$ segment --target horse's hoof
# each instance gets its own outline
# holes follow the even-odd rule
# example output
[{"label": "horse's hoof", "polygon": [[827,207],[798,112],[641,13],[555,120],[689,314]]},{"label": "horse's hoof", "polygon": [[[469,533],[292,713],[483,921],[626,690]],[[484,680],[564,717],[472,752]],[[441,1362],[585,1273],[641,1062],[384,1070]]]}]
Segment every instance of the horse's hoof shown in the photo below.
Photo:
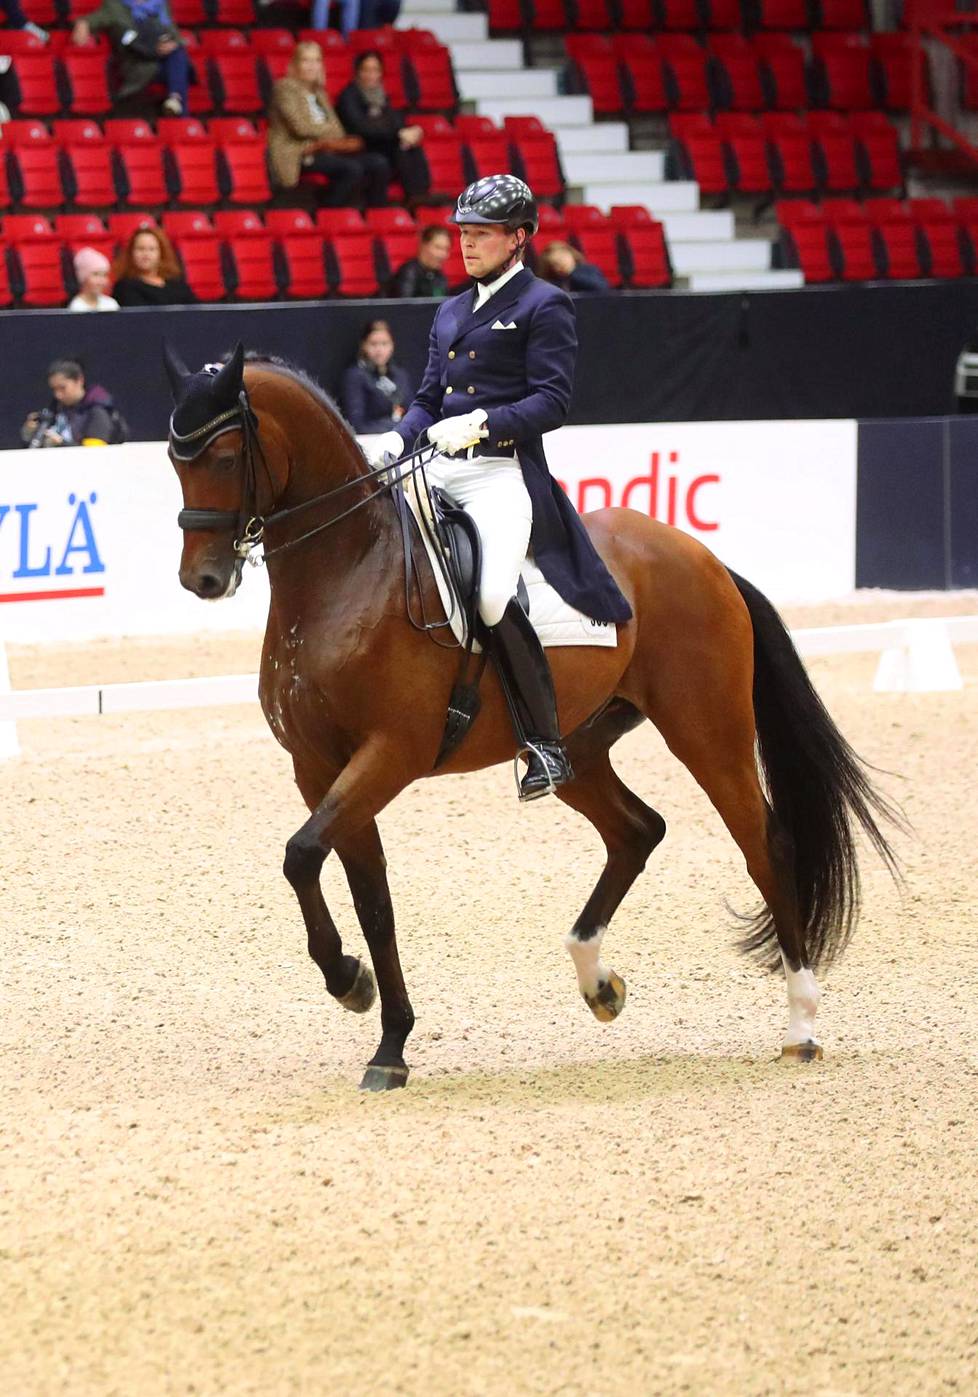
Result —
[{"label": "horse's hoof", "polygon": [[824,1057],[822,1046],[814,1040],[808,1040],[802,1043],[792,1044],[786,1044],[782,1047],[781,1059],[799,1062],[821,1061]]},{"label": "horse's hoof", "polygon": [[376,986],[372,970],[360,960],[354,982],[350,990],[338,999],[339,1004],[346,1009],[355,1013],[363,1013],[369,1010],[373,1004],[376,997]]},{"label": "horse's hoof", "polygon": [[406,1065],[386,1066],[372,1065],[367,1067],[360,1085],[360,1091],[378,1092],[387,1091],[406,1086],[409,1070]]},{"label": "horse's hoof", "polygon": [[625,1004],[627,991],[625,981],[613,971],[609,971],[607,980],[594,996],[584,995],[585,1000],[595,1017],[602,1022],[611,1022],[620,1014]]}]

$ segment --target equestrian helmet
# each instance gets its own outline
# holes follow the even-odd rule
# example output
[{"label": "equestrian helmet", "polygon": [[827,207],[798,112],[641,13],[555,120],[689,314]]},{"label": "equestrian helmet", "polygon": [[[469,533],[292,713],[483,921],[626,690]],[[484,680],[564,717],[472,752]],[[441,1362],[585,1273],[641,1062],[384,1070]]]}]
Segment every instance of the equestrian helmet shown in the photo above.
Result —
[{"label": "equestrian helmet", "polygon": [[531,237],[537,232],[539,221],[536,201],[528,185],[522,179],[510,174],[495,174],[483,178],[469,185],[459,197],[451,221],[457,224],[473,223],[503,225],[512,233],[523,227]]}]

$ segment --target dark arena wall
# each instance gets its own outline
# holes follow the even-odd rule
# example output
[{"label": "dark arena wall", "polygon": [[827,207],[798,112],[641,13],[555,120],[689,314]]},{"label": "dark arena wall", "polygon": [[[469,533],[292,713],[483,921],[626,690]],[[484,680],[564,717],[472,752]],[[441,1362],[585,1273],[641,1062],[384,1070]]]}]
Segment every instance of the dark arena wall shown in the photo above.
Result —
[{"label": "dark arena wall", "polygon": [[[580,349],[572,423],[813,418],[879,418],[941,415],[953,410],[953,368],[962,344],[978,330],[978,280],[965,282],[805,288],[801,290],[714,295],[681,293],[624,293],[577,300]],[[431,302],[371,301],[132,309],[112,315],[74,315],[61,311],[7,312],[0,316],[0,358],[5,370],[0,446],[18,446],[22,417],[45,401],[44,369],[55,356],[80,354],[92,378],[113,391],[136,440],[154,440],[165,436],[169,402],[160,359],[161,340],[167,335],[191,366],[216,358],[235,341],[290,358],[332,390],[353,354],[364,321],[382,315],[392,324],[399,359],[417,379],[422,372],[433,309]]]}]

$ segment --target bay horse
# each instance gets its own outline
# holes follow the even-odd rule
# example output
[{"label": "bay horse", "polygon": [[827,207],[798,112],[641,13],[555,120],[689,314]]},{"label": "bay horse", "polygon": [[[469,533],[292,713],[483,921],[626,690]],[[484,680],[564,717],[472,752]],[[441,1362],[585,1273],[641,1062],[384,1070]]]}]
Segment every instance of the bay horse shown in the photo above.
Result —
[{"label": "bay horse", "polygon": [[[404,1047],[415,1020],[402,975],[377,815],[410,784],[431,774],[469,772],[514,759],[516,744],[502,691],[490,666],[483,679],[483,708],[461,746],[434,772],[459,653],[435,643],[409,622],[408,604],[439,607],[430,567],[406,576],[401,522],[385,477],[370,469],[352,432],[328,396],[299,370],[276,359],[244,354],[240,343],[227,361],[192,374],[166,346],[164,356],[175,402],[168,449],[183,490],[181,584],[202,598],[230,596],[240,581],[243,558],[261,537],[270,581],[270,605],[260,668],[260,703],[274,735],[292,757],[296,783],[310,813],[285,846],[284,870],[304,917],[309,949],[330,994],[349,1010],[365,1012],[380,989],[382,1035],[360,1087],[380,1091],[406,1084]],[[566,647],[548,651],[574,778],[555,793],[594,825],[606,848],[605,868],[566,939],[582,994],[599,1021],[612,1021],[625,1004],[625,983],[599,956],[604,929],[666,830],[664,818],[623,784],[610,763],[611,746],[648,718],[708,796],[738,846],[764,904],[744,936],[742,949],[785,973],[789,1014],[781,1056],[806,1061],[823,1056],[813,1028],[819,995],[814,969],[829,965],[845,946],[858,913],[857,825],[892,869],[894,857],[877,821],[896,816],[822,705],[772,603],[693,538],[630,509],[606,509],[583,516],[586,529],[634,611],[613,648]],[[374,971],[345,951],[321,891],[320,870],[333,849],[343,865]]]}]

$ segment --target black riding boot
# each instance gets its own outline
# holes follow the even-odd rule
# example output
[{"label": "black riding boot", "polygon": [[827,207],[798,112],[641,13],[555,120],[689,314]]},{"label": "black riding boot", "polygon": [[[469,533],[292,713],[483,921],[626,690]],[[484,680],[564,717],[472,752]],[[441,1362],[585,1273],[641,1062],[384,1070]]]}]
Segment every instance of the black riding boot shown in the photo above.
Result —
[{"label": "black riding boot", "polygon": [[508,701],[516,735],[528,758],[528,769],[520,784],[520,799],[525,802],[548,794],[559,784],[574,779],[571,764],[560,738],[552,676],[542,644],[518,601],[514,598],[509,603],[500,622],[489,630],[493,657]]}]

